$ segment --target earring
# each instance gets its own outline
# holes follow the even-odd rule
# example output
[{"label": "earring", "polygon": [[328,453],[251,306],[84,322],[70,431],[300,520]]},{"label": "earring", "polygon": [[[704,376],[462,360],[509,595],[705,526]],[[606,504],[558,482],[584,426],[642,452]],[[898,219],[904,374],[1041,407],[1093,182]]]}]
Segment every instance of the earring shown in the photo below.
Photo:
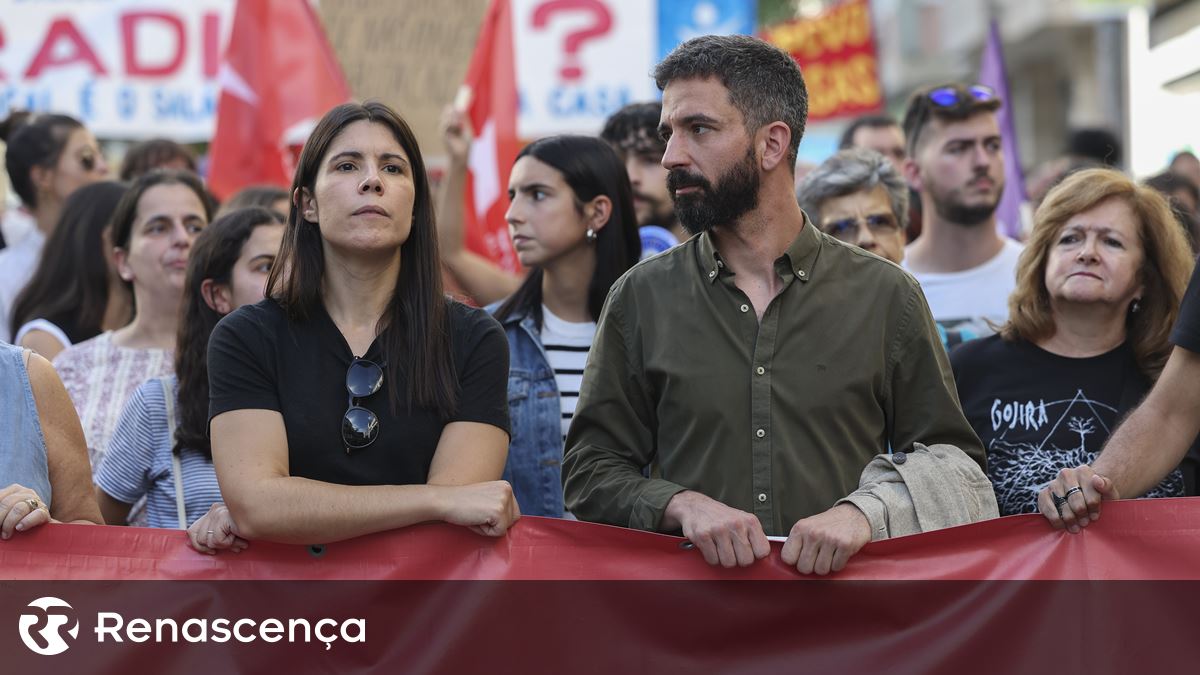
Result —
[{"label": "earring", "polygon": [[594,244],[597,240],[597,235],[596,230],[592,228],[588,228],[586,235],[586,239],[589,244]]},{"label": "earring", "polygon": [[1132,302],[1130,309],[1131,313],[1137,313],[1140,308],[1140,298],[1135,298]]}]

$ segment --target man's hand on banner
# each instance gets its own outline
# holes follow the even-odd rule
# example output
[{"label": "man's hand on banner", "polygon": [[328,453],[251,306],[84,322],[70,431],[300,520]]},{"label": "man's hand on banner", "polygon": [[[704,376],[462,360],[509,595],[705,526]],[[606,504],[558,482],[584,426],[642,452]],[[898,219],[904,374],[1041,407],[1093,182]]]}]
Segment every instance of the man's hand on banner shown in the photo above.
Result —
[{"label": "man's hand on banner", "polygon": [[850,504],[841,504],[821,513],[799,521],[793,526],[781,553],[783,561],[804,574],[814,573],[821,575],[842,570],[849,559],[871,540],[871,527],[865,515],[856,507]]},{"label": "man's hand on banner", "polygon": [[1095,473],[1091,466],[1085,464],[1074,468],[1063,468],[1057,477],[1040,491],[1037,502],[1039,510],[1057,530],[1065,528],[1072,533],[1078,533],[1091,522],[1099,519],[1102,501],[1120,499],[1118,490],[1110,479]]},{"label": "man's hand on banner", "polygon": [[666,506],[660,529],[668,531],[678,529],[702,554],[708,564],[731,568],[735,566],[746,567],[770,554],[770,545],[759,521],[754,515],[731,507],[695,491],[684,491],[673,496]]}]

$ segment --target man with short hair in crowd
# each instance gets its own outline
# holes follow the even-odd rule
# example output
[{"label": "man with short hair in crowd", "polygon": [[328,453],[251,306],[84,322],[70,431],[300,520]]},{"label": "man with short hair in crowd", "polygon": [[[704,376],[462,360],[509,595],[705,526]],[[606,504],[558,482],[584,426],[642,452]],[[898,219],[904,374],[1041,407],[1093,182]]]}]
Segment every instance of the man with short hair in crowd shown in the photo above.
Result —
[{"label": "man with short hair in crowd", "polygon": [[875,151],[861,148],[853,148],[838,152],[806,176],[798,191],[798,198],[801,208],[819,229],[838,240],[851,244],[898,264],[903,261],[908,211],[908,187],[894,166],[882,155]]},{"label": "man with short hair in crowd", "polygon": [[794,194],[795,159],[807,116],[807,94],[799,68],[788,54],[752,36],[707,36],[685,41],[656,67],[655,78],[664,96],[659,132],[667,144],[662,161],[678,218],[695,237],[633,268],[613,286],[599,322],[563,460],[566,506],[580,519],[654,531],[682,532],[712,565],[746,566],[770,554],[767,535],[787,535],[781,559],[804,573],[837,571],[870,539],[886,537],[911,504],[887,498],[883,480],[858,491],[860,473],[882,460],[913,468],[933,443],[948,451],[926,466],[957,468],[936,473],[938,485],[950,482],[952,471],[972,472],[992,492],[981,472],[983,448],[960,410],[946,357],[918,284],[895,265],[820,233],[801,211]]},{"label": "man with short hair in crowd", "polygon": [[905,164],[906,180],[921,196],[923,216],[922,236],[907,248],[904,265],[920,283],[948,348],[967,340],[992,334],[1008,317],[1007,299],[1014,289],[1017,263],[1022,246],[997,232],[995,212],[1005,185],[1004,158],[996,112],[1002,103],[990,88],[980,85],[947,84],[923,89],[911,97],[904,121],[909,157]]},{"label": "man with short hair in crowd", "polygon": [[904,162],[907,157],[904,131],[896,120],[888,115],[871,114],[861,116],[853,120],[844,130],[839,143],[839,150],[854,148],[864,148],[876,151],[887,158],[898,172],[902,172]]},{"label": "man with short hair in crowd", "polygon": [[690,236],[676,219],[666,183],[667,171],[661,164],[665,143],[659,138],[657,128],[662,106],[659,102],[629,103],[609,117],[601,133],[601,138],[614,148],[624,163],[631,183],[643,250],[642,259],[664,251]]}]

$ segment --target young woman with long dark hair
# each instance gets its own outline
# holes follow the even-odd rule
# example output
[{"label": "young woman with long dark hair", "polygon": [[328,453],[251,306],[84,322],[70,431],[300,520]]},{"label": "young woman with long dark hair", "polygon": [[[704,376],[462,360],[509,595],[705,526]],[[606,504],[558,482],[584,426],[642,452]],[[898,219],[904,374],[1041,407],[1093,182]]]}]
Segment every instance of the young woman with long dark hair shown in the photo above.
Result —
[{"label": "young woman with long dark hair", "polygon": [[492,536],[501,536],[519,515],[509,484],[500,481],[509,442],[505,387],[509,354],[501,327],[484,312],[447,300],[442,291],[434,219],[427,175],[417,142],[408,125],[385,104],[342,104],[324,115],[303,149],[292,187],[293,202],[279,258],[269,278],[266,301],[234,311],[218,325],[209,344],[210,428],[214,462],[230,518],[204,532],[216,548],[234,536],[294,543],[330,542],[425,521],[443,520]]},{"label": "young woman with long dark hair", "polygon": [[31,349],[51,360],[66,348],[128,323],[132,309],[132,297],[129,290],[119,279],[111,253],[109,226],[117,205],[128,188],[120,183],[104,181],[80,187],[67,200],[60,219],[46,243],[43,256],[29,283],[17,298],[13,310],[14,344]]},{"label": "young woman with long dark hair", "polygon": [[262,301],[265,284],[283,237],[283,220],[271,211],[256,207],[233,211],[215,220],[196,240],[189,259],[183,308],[175,351],[175,375],[148,380],[134,391],[123,411],[102,464],[96,469],[97,498],[107,523],[124,524],[134,503],[146,496],[147,525],[162,528],[185,528],[209,511],[210,507],[221,500],[206,429],[209,397],[207,350],[210,335],[219,320],[237,307]]},{"label": "young woman with long dark hair", "polygon": [[510,347],[509,406],[514,431],[504,476],[511,484],[524,514],[559,517],[564,515],[561,470],[564,440],[578,399],[584,367],[604,302],[611,285],[638,260],[641,249],[630,181],[620,159],[607,143],[591,136],[558,136],[535,141],[520,152],[510,177],[508,220],[519,262],[531,271],[515,293],[492,308],[505,328]]},{"label": "young woman with long dark hair", "polygon": [[112,237],[116,267],[122,283],[132,288],[135,308],[132,320],[122,328],[104,333],[66,349],[53,361],[77,409],[84,429],[93,468],[100,465],[121,412],[131,393],[147,379],[171,374],[188,258],[193,240],[211,219],[212,206],[198,177],[185,171],[155,170],[137,179],[122,198],[113,216]]}]

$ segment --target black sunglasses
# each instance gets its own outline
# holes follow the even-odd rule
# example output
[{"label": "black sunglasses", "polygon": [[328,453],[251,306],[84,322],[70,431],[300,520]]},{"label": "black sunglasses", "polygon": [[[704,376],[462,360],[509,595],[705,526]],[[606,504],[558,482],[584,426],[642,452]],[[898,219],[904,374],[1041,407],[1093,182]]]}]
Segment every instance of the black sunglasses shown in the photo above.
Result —
[{"label": "black sunglasses", "polygon": [[381,389],[383,381],[383,369],[377,364],[367,359],[356,357],[346,371],[346,388],[349,395],[348,408],[342,420],[341,433],[347,455],[353,450],[365,448],[373,443],[379,435],[379,419],[375,413],[358,405],[358,400],[375,394]]}]

